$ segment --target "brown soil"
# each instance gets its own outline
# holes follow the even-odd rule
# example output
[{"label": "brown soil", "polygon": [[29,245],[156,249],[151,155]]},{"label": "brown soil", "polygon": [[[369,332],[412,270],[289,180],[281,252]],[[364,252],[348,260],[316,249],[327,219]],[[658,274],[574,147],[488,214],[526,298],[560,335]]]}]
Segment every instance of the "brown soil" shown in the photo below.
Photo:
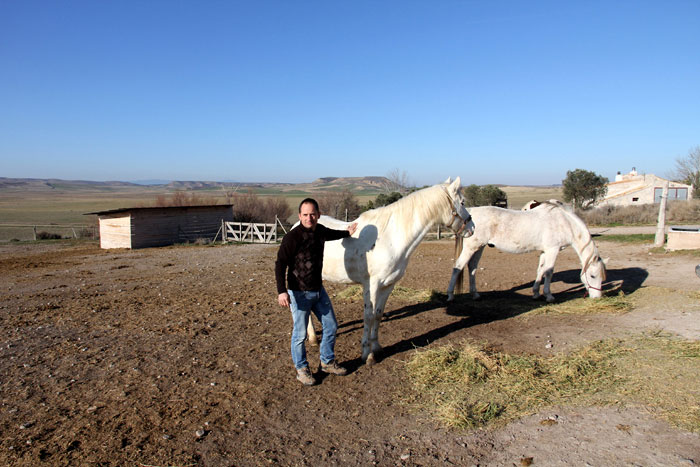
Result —
[{"label": "brown soil", "polygon": [[[518,320],[502,301],[534,303],[529,297],[538,255],[510,255],[487,248],[478,277],[482,300],[477,308],[466,295],[449,304],[439,299],[421,304],[391,296],[379,337],[385,349],[378,364],[368,367],[359,362],[362,304],[334,298],[340,326],[336,350],[340,361],[350,369],[348,377],[322,376],[320,385],[304,388],[295,380],[289,352],[290,313],[277,305],[273,274],[276,246],[244,245],[105,251],[94,245],[53,245],[8,245],[0,247],[0,381],[2,396],[0,411],[0,465],[238,465],[530,465],[700,465],[700,436],[668,426],[639,407],[551,408],[496,430],[459,431],[442,428],[430,415],[406,404],[403,396],[411,391],[403,367],[415,348],[475,338],[503,351],[545,354],[569,349],[606,336],[661,327],[693,339],[700,338],[700,305],[682,293],[665,293],[660,303],[648,303],[624,315],[539,316]],[[695,292],[700,284],[694,272],[696,257],[648,253],[648,247],[599,242],[602,255],[611,257],[606,288],[621,287],[629,292],[648,285]],[[401,286],[445,291],[451,270],[453,244],[434,240],[418,247]],[[552,289],[559,302],[582,296],[575,253],[565,250],[559,258]],[[318,364],[318,349],[308,348],[313,368]],[[332,296],[344,287],[327,283]],[[547,418],[557,423],[540,424]]]}]

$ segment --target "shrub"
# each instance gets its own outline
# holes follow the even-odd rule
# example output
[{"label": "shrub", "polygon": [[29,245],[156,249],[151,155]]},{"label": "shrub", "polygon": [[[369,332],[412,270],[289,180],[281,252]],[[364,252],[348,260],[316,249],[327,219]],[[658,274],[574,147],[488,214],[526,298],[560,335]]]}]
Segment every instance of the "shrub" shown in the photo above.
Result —
[{"label": "shrub", "polygon": [[352,193],[347,189],[340,192],[327,192],[321,193],[316,197],[321,213],[331,216],[338,219],[345,220],[346,212],[347,211],[348,220],[357,218],[361,212],[361,209],[358,202]]},{"label": "shrub", "polygon": [[380,207],[388,205],[402,198],[402,194],[398,192],[392,192],[388,194],[381,193],[377,196],[373,204],[374,207]]},{"label": "shrub", "polygon": [[37,241],[38,240],[45,240],[62,239],[62,237],[60,234],[47,232],[45,231],[41,231],[36,234]]},{"label": "shrub", "polygon": [[564,201],[569,202],[578,210],[591,208],[595,204],[597,200],[604,198],[607,191],[607,187],[608,179],[589,171],[581,169],[576,169],[573,171],[567,171],[567,177],[562,181],[563,189],[563,197]]},{"label": "shrub", "polygon": [[77,238],[86,239],[90,239],[95,237],[95,229],[84,228],[77,231],[76,230],[76,234]]},{"label": "shrub", "polygon": [[204,196],[195,192],[177,191],[170,195],[157,195],[155,203],[155,207],[166,207],[189,206],[201,206],[214,205],[218,204],[216,197]]},{"label": "shrub", "polygon": [[[639,224],[654,225],[658,222],[659,204],[646,204],[634,206],[604,206],[585,211],[576,212],[587,225],[630,225]],[[667,203],[666,223],[700,223],[700,200],[691,200],[687,201],[671,201]]]},{"label": "shrub", "polygon": [[491,206],[499,204],[507,200],[507,194],[495,185],[490,185],[480,186],[473,184],[463,188],[463,193],[466,205],[470,207],[477,206]]},{"label": "shrub", "polygon": [[249,190],[245,193],[227,193],[227,203],[233,204],[234,220],[238,222],[255,222],[274,223],[276,217],[285,222],[292,213],[292,209],[283,197],[271,197],[262,199],[251,190]]}]

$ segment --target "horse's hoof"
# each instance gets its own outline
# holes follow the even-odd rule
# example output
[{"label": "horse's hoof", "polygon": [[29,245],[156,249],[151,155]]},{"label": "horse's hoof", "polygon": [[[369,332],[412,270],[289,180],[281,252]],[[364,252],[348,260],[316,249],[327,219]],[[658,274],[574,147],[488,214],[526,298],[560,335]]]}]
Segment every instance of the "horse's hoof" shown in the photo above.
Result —
[{"label": "horse's hoof", "polygon": [[475,301],[479,301],[481,298],[482,297],[478,294],[474,294],[472,297],[472,300]]},{"label": "horse's hoof", "polygon": [[549,296],[546,298],[546,302],[549,303],[551,303],[555,301],[555,297],[551,296]]},{"label": "horse's hoof", "polygon": [[369,354],[365,361],[366,365],[370,366],[375,364],[376,362],[374,355],[375,354]]},{"label": "horse's hoof", "polygon": [[450,302],[454,300],[454,295],[452,294],[448,294],[447,298],[447,302]]}]

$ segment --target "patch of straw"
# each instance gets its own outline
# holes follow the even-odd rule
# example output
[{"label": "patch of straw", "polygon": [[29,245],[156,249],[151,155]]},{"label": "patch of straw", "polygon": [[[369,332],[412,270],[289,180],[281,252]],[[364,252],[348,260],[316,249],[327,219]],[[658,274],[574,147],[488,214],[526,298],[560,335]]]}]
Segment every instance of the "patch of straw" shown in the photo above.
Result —
[{"label": "patch of straw", "polygon": [[700,369],[700,342],[684,340],[662,332],[639,337],[631,342],[635,352],[620,362],[622,370],[629,382],[620,392],[627,397],[645,404],[651,411],[675,425],[690,431],[700,432]]},{"label": "patch of straw", "polygon": [[559,314],[564,315],[579,314],[602,313],[623,313],[632,310],[632,303],[628,296],[622,291],[618,291],[616,295],[604,295],[603,297],[595,299],[587,298],[579,298],[560,303],[552,303],[532,310],[523,316],[532,316],[544,314]]},{"label": "patch of straw", "polygon": [[[435,299],[436,293],[434,290],[417,290],[403,286],[397,285],[391,293],[392,298],[413,302],[428,302]],[[352,284],[336,294],[336,297],[343,300],[363,300],[363,290],[361,285]]]},{"label": "patch of straw", "polygon": [[595,342],[570,354],[547,357],[512,355],[490,351],[483,346],[468,342],[455,346],[446,346],[417,350],[405,367],[415,390],[414,401],[449,427],[470,428],[503,424],[553,405],[612,404],[628,402],[643,403],[675,425],[694,431],[700,431],[700,391],[696,382],[700,379],[700,343],[675,339],[667,335],[656,334]]}]

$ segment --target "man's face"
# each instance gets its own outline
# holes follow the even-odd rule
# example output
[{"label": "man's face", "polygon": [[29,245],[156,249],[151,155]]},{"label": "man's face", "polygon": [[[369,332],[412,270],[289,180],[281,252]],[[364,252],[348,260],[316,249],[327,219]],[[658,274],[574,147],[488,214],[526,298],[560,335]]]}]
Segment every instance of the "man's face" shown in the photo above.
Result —
[{"label": "man's face", "polygon": [[304,203],[301,207],[299,214],[299,219],[302,225],[306,228],[314,230],[317,224],[319,216],[319,212],[317,211],[312,203]]}]

